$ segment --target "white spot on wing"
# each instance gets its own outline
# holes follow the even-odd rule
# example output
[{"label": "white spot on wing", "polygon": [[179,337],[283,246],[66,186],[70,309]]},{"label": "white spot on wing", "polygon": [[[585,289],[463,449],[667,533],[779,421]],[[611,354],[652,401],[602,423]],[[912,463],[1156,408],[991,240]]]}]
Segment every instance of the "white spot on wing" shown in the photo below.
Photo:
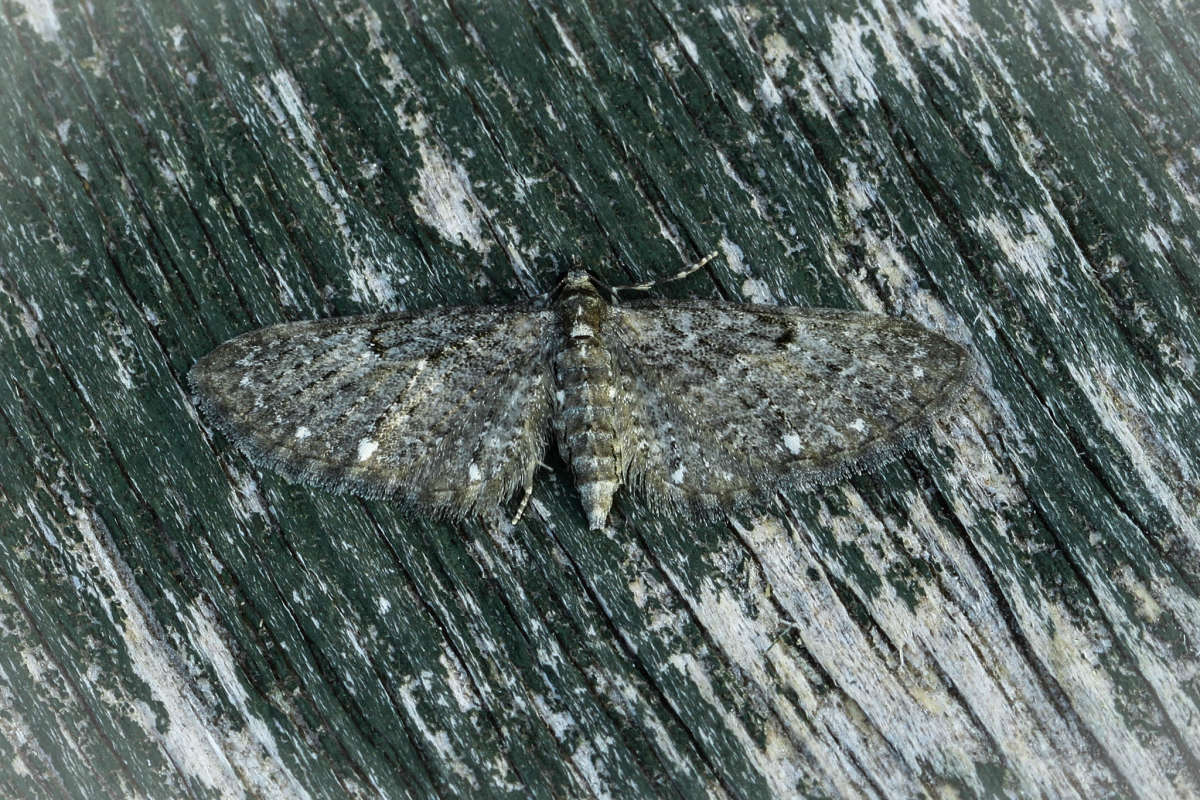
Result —
[{"label": "white spot on wing", "polygon": [[472,462],[469,466],[468,472],[470,481],[474,483],[479,482],[482,478],[482,474],[477,464]]},{"label": "white spot on wing", "polygon": [[794,432],[789,432],[782,437],[784,445],[792,455],[796,455],[800,453],[802,443],[800,437]]},{"label": "white spot on wing", "polygon": [[296,429],[295,435],[295,439],[303,439],[308,438],[311,434],[311,430],[305,426],[301,426]]},{"label": "white spot on wing", "polygon": [[682,483],[686,471],[686,467],[680,465],[671,475],[671,481],[677,484]]},{"label": "white spot on wing", "polygon": [[866,432],[868,427],[864,419],[860,418],[857,418],[848,426],[861,434]]}]

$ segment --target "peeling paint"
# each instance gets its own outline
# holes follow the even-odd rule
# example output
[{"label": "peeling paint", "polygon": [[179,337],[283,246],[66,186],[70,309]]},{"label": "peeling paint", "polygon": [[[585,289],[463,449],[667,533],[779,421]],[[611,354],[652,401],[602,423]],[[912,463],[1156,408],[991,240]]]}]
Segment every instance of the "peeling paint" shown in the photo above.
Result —
[{"label": "peeling paint", "polygon": [[245,787],[224,748],[213,739],[211,729],[201,721],[207,717],[203,703],[192,691],[185,676],[181,675],[168,657],[170,650],[159,637],[150,620],[143,611],[144,600],[136,596],[127,568],[113,558],[109,547],[101,543],[102,536],[89,512],[76,508],[73,517],[83,548],[75,553],[80,562],[80,574],[96,569],[107,595],[95,598],[108,612],[109,620],[121,633],[126,656],[133,673],[139,677],[155,702],[155,710],[139,699],[126,705],[148,738],[158,741],[180,771],[223,798],[246,797]]},{"label": "peeling paint", "polygon": [[412,195],[410,200],[418,216],[448,240],[467,246],[480,253],[487,253],[492,245],[483,234],[483,217],[465,168],[458,162],[449,158],[431,144],[425,137],[418,141],[422,164],[418,171],[418,192]]},{"label": "peeling paint", "polygon": [[234,655],[227,647],[209,607],[196,600],[190,604],[185,621],[191,633],[195,652],[205,658],[215,674],[226,697],[237,709],[246,727],[242,730],[222,728],[219,733],[224,742],[224,749],[234,758],[239,773],[249,785],[255,796],[285,796],[302,800],[311,796],[297,777],[286,766],[278,745],[267,722],[251,710],[248,695],[241,680]]},{"label": "peeling paint", "polygon": [[44,40],[48,42],[57,42],[59,37],[60,24],[53,0],[15,0],[16,4],[24,10],[24,19],[34,31]]}]

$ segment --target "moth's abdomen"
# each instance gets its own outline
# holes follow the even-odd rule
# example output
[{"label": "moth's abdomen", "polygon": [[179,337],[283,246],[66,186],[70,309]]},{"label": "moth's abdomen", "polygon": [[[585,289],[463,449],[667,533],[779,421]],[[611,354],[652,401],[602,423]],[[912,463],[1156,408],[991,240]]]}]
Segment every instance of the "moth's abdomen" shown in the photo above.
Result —
[{"label": "moth's abdomen", "polygon": [[556,426],[560,452],[570,464],[592,529],[602,528],[607,518],[619,480],[618,456],[613,425],[614,376],[611,355],[597,335],[603,323],[608,307],[589,282],[575,285],[568,282],[558,302],[565,342],[555,359],[559,409]]}]

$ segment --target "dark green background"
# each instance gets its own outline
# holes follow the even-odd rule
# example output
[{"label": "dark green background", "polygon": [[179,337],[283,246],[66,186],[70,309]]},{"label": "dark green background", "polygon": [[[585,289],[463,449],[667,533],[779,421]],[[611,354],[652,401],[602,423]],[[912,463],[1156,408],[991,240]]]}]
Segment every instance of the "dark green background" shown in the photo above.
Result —
[{"label": "dark green background", "polygon": [[[17,798],[182,797],[1200,797],[1200,457],[1196,362],[1200,346],[1200,7],[1177,2],[564,4],[64,2],[3,0],[0,52],[0,796]],[[270,322],[385,309],[502,302],[547,290],[574,259],[615,284],[666,275],[715,246],[723,258],[659,294],[867,308],[913,318],[970,346],[980,366],[973,391],[916,452],[878,472],[717,524],[680,529],[619,498],[611,530],[588,533],[568,474],[542,470],[529,513],[517,527],[426,524],[382,503],[330,496],[260,473],[198,417],[182,385],[189,366],[223,339]]]}]

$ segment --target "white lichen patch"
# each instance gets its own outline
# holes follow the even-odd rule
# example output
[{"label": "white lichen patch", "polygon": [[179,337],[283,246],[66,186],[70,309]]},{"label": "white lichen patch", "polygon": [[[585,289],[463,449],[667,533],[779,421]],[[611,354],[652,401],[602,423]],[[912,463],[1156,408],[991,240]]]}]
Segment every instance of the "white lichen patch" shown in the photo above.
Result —
[{"label": "white lichen patch", "polygon": [[[415,213],[428,225],[436,230],[447,240],[465,245],[480,253],[487,253],[491,244],[483,235],[484,223],[481,205],[475,196],[465,166],[442,152],[442,148],[432,142],[427,132],[418,139],[421,165],[417,172],[418,190],[409,197]],[[419,124],[412,127],[425,130],[428,126]]]},{"label": "white lichen patch", "polygon": [[672,74],[678,74],[682,69],[682,65],[678,57],[679,53],[673,41],[655,43],[652,48],[656,60],[668,72]]},{"label": "white lichen patch", "polygon": [[769,75],[779,81],[787,78],[789,65],[800,62],[800,58],[797,52],[782,34],[775,32],[767,35],[763,40],[763,58]]},{"label": "white lichen patch", "polygon": [[477,464],[473,462],[469,465],[468,471],[468,475],[470,482],[475,483],[480,482],[483,476]]},{"label": "white lichen patch", "polygon": [[[1200,526],[1194,509],[1184,501],[1198,477],[1187,473],[1188,459],[1181,441],[1193,433],[1156,427],[1152,422],[1154,411],[1164,418],[1174,417],[1190,402],[1185,393],[1160,386],[1153,392],[1145,389],[1153,380],[1142,374],[1139,364],[1122,361],[1102,338],[1093,337],[1063,337],[1060,345],[1067,350],[1060,357],[1074,384],[1083,392],[1103,428],[1120,443],[1141,483],[1166,508],[1176,526],[1181,541],[1192,553],[1200,553]],[[1061,330],[1071,330],[1083,324],[1070,305],[1061,301],[1064,293],[1073,294],[1075,283],[1085,270],[1080,253],[1061,248],[1046,220],[1061,220],[1053,208],[1048,206],[1040,212],[1028,209],[1021,214],[1024,231],[1015,230],[1005,217],[990,215],[971,222],[973,229],[990,236],[1005,255],[1005,261],[1034,284],[1026,294],[1040,303],[1041,311]],[[1171,479],[1182,470],[1181,481]],[[1065,242],[1070,233],[1060,231]]]},{"label": "white lichen patch", "polygon": [[783,443],[787,450],[794,455],[798,455],[802,450],[802,441],[799,435],[795,432],[789,432],[782,437]]},{"label": "white lichen patch", "polygon": [[553,701],[540,693],[534,693],[530,695],[539,716],[558,741],[573,744],[569,759],[576,772],[588,787],[590,795],[603,800],[609,800],[614,797],[610,781],[606,779],[609,769],[607,763],[615,743],[611,737],[606,735],[589,738],[577,719],[570,714],[556,708]]},{"label": "white lichen patch", "polygon": [[[834,202],[842,205],[851,212],[859,244],[866,253],[865,260],[872,265],[871,274],[847,269],[850,286],[865,310],[877,313],[887,313],[879,287],[879,281],[884,282],[892,296],[902,301],[903,315],[933,330],[946,331],[963,331],[964,327],[953,311],[944,305],[931,293],[923,289],[917,275],[907,257],[898,249],[896,237],[881,238],[866,217],[867,211],[880,208],[880,199],[873,179],[862,174],[857,164],[847,163],[847,178]],[[844,258],[838,243],[831,241],[830,248]]]},{"label": "white lichen patch", "polygon": [[997,212],[968,221],[975,233],[991,238],[1004,254],[1006,264],[1016,268],[1025,276],[1037,280],[1049,290],[1068,280],[1064,253],[1060,252],[1058,242],[1046,220],[1059,218],[1054,208],[1047,207],[1042,209],[1028,208],[1022,209],[1020,227],[1014,227],[1006,216]]},{"label": "white lichen patch", "polygon": [[277,296],[281,305],[288,306],[297,309],[301,309],[301,303],[294,290],[292,281],[275,266],[272,270],[276,277],[273,282],[275,285]]},{"label": "white lichen patch", "polygon": [[396,296],[395,283],[391,275],[372,267],[359,266],[348,270],[347,277],[350,287],[350,297],[357,302],[385,306],[390,305]]},{"label": "white lichen patch", "polygon": [[858,18],[849,20],[837,19],[832,21],[828,29],[831,41],[829,49],[821,55],[820,59],[842,100],[849,103],[856,99],[862,102],[873,104],[878,100],[874,74],[877,67],[864,40],[870,34],[870,28]]},{"label": "white lichen patch", "polygon": [[368,36],[368,51],[377,54],[390,75],[383,82],[383,88],[391,95],[395,95],[399,90],[413,87],[413,81],[403,67],[397,54],[388,48],[389,41],[383,32],[382,20],[374,9],[364,4],[347,12],[343,18],[348,24],[361,17],[361,21]]},{"label": "white lichen patch", "polygon": [[762,279],[747,277],[742,283],[740,287],[740,293],[747,301],[756,304],[771,305],[778,304],[768,285]]},{"label": "white lichen patch", "polygon": [[[1083,754],[1089,744],[1050,713],[1040,678],[1011,640],[1004,612],[977,590],[983,580],[974,555],[955,533],[946,530],[915,493],[901,502],[909,511],[905,525],[875,515],[856,491],[846,488],[846,513],[834,515],[824,506],[815,524],[833,533],[839,543],[852,543],[864,563],[854,565],[854,578],[844,563],[823,550],[808,536],[787,536],[768,525],[738,530],[766,570],[772,598],[787,613],[806,652],[839,674],[838,683],[865,717],[865,726],[850,728],[869,745],[875,728],[906,764],[932,764],[940,774],[976,775],[973,765],[997,746],[1014,768],[1021,795],[1064,795],[1076,790],[1077,776],[1052,757],[1056,753]],[[901,596],[896,579],[885,579],[857,597],[870,612],[871,623],[865,628],[853,619],[832,586],[862,584],[861,569],[882,577],[912,572],[911,559],[935,565],[940,579],[911,584]],[[884,796],[907,796],[913,792],[904,773],[889,773],[882,761],[866,769],[895,781],[884,792]],[[876,757],[869,746],[865,758]],[[881,638],[866,633],[879,630]]]},{"label": "white lichen patch", "polygon": [[479,708],[478,698],[470,677],[463,668],[454,652],[450,650],[444,650],[439,657],[439,662],[443,668],[447,685],[458,709],[462,713],[472,712]]},{"label": "white lichen patch", "polygon": [[699,52],[697,47],[692,39],[687,34],[680,30],[677,34],[678,41],[690,60],[694,63],[699,63]]},{"label": "white lichen patch", "polygon": [[770,76],[764,75],[757,88],[756,94],[763,105],[768,108],[772,108],[781,105],[783,101],[783,97],[779,90]]},{"label": "white lichen patch", "polygon": [[778,721],[771,717],[766,718],[754,732],[749,731],[733,709],[728,708],[712,683],[708,667],[690,653],[679,652],[670,656],[670,664],[680,675],[690,681],[702,699],[705,707],[714,709],[723,708],[722,721],[725,731],[737,741],[739,750],[752,762],[757,773],[765,779],[770,797],[790,797],[795,795],[795,789],[802,779],[811,780],[811,776],[803,775],[801,766],[805,761],[789,738],[789,732],[782,730]]},{"label": "white lichen patch", "polygon": [[264,503],[253,473],[244,473],[235,471],[234,476],[236,480],[237,491],[236,496],[237,504],[232,504],[241,519],[248,519],[251,515],[258,516],[265,516],[266,512]]},{"label": "white lichen patch", "polygon": [[311,151],[318,151],[318,138],[313,121],[302,99],[301,92],[290,72],[284,69],[277,69],[270,74],[270,89],[261,83],[256,87],[259,95],[271,110],[278,122],[290,122],[291,129],[300,135],[304,145]]},{"label": "white lichen patch", "polygon": [[1164,608],[1158,601],[1149,587],[1142,583],[1130,565],[1121,565],[1114,574],[1114,579],[1124,592],[1134,600],[1136,613],[1149,624],[1157,624],[1164,613]]},{"label": "white lichen patch", "polygon": [[311,434],[311,430],[306,426],[300,426],[295,430],[294,438],[301,440],[308,438]]},{"label": "white lichen patch", "polygon": [[723,235],[718,243],[718,247],[728,268],[737,274],[744,275],[748,274],[748,270],[745,261],[743,249],[738,245]]},{"label": "white lichen patch", "polygon": [[379,449],[379,442],[369,439],[364,438],[359,441],[357,447],[357,460],[361,462],[365,461],[372,457],[375,452]]},{"label": "white lichen patch", "polygon": [[755,599],[753,595],[737,596],[727,589],[716,589],[712,582],[705,580],[694,600],[694,610],[699,618],[710,623],[707,627],[709,633],[721,646],[723,652],[738,668],[751,672],[762,670],[762,655],[771,647],[776,626],[769,623],[770,614],[762,613],[766,609],[754,608],[752,614],[746,603]]},{"label": "white lichen patch", "polygon": [[530,696],[533,706],[552,734],[558,741],[562,741],[573,731],[578,727],[576,720],[571,714],[560,710],[555,710],[551,704],[543,694],[532,692]]},{"label": "white lichen patch", "polygon": [[115,375],[118,381],[124,389],[129,390],[134,388],[133,374],[130,369],[122,353],[115,347],[108,347],[107,352],[115,367]]},{"label": "white lichen patch", "polygon": [[[1089,347],[1088,361],[1073,360],[1066,365],[1072,381],[1084,392],[1106,431],[1118,440],[1142,483],[1168,511],[1177,528],[1177,535],[1192,553],[1200,553],[1200,519],[1196,514],[1197,509],[1183,499],[1190,496],[1197,477],[1188,474],[1188,461],[1175,437],[1189,437],[1195,433],[1156,429],[1145,413],[1150,405],[1175,406],[1188,402],[1182,390],[1176,393],[1148,396],[1138,391],[1128,370]],[[1182,475],[1183,481],[1171,481],[1172,474]]]},{"label": "white lichen patch", "polygon": [[[994,514],[992,525],[1004,526],[1004,513],[1013,508],[1020,508],[1028,502],[1028,497],[1016,475],[1030,468],[1020,463],[1012,471],[1000,463],[985,439],[1006,425],[1012,427],[1013,423],[1004,421],[1006,415],[1011,419],[1011,410],[999,409],[988,403],[978,393],[969,393],[964,400],[965,412],[947,417],[943,425],[935,426],[932,433],[938,447],[955,451],[955,457],[949,468],[948,479],[960,489],[949,498],[955,514],[964,527],[971,528],[977,524],[979,511],[985,509]],[[1026,448],[1017,439],[1014,449],[1016,453],[1025,452]]]},{"label": "white lichen patch", "polygon": [[[733,166],[726,155],[718,150],[716,154],[722,166],[722,170],[727,177],[738,186],[749,203],[750,207],[759,218],[766,220],[772,219],[767,210],[767,205],[754,187],[745,181]],[[665,235],[671,236],[668,230]]]},{"label": "white lichen patch", "polygon": [[[24,333],[29,339],[34,340],[39,335],[42,316],[40,308],[32,298],[23,298],[24,302],[16,302],[12,303],[18,308],[18,319]],[[11,329],[3,322],[5,333],[11,333]],[[9,295],[7,299],[12,300],[17,299]]]},{"label": "white lichen patch", "polygon": [[1091,0],[1090,7],[1069,12],[1068,16],[1096,43],[1124,50],[1131,55],[1137,54],[1132,43],[1139,35],[1129,4],[1120,0]]},{"label": "white lichen patch", "polygon": [[[973,16],[969,6],[956,0],[924,0],[897,9],[899,25],[903,30],[903,36],[915,43],[919,50],[934,50],[945,58],[961,58],[961,48],[964,43],[975,42],[988,43],[987,35],[980,26],[977,16]],[[997,70],[1004,71],[1004,65],[1000,59],[992,58],[989,63]],[[1005,83],[1010,86],[1015,84],[1012,78],[1005,73]]]},{"label": "white lichen patch", "polygon": [[[673,654],[669,662],[692,682],[707,704],[720,709],[723,727],[739,741],[741,750],[753,761],[755,770],[766,777],[772,796],[791,796],[796,786],[823,786],[831,796],[856,796],[857,768],[847,769],[841,753],[848,743],[854,748],[853,732],[839,729],[846,717],[813,690],[806,667],[797,667],[795,652],[778,638],[790,626],[781,618],[761,573],[747,561],[737,567],[739,578],[736,589],[706,580],[697,594],[694,575],[686,577],[666,568],[670,589],[689,599],[691,613],[721,653],[761,694],[773,710],[771,721],[751,732],[746,730],[744,720],[720,698],[707,664],[716,654],[689,651]],[[898,772],[897,763],[888,756],[884,767],[867,766],[886,776]],[[772,521],[765,526],[782,537],[783,529]],[[660,629],[678,630],[677,626],[661,625]],[[871,752],[888,753],[882,746]],[[888,796],[902,796],[905,792],[893,792]],[[885,778],[884,788],[893,788]]]},{"label": "white lichen patch", "polygon": [[1100,663],[1101,654],[1096,639],[1080,629],[1071,611],[1056,603],[1046,603],[1041,610],[1044,615],[1039,623],[1050,633],[1045,645],[1051,668],[1056,680],[1071,701],[1073,708],[1126,779],[1139,788],[1143,797],[1170,797],[1177,796],[1168,777],[1161,768],[1161,759],[1145,747],[1136,730],[1127,723],[1121,700],[1109,674]]}]

